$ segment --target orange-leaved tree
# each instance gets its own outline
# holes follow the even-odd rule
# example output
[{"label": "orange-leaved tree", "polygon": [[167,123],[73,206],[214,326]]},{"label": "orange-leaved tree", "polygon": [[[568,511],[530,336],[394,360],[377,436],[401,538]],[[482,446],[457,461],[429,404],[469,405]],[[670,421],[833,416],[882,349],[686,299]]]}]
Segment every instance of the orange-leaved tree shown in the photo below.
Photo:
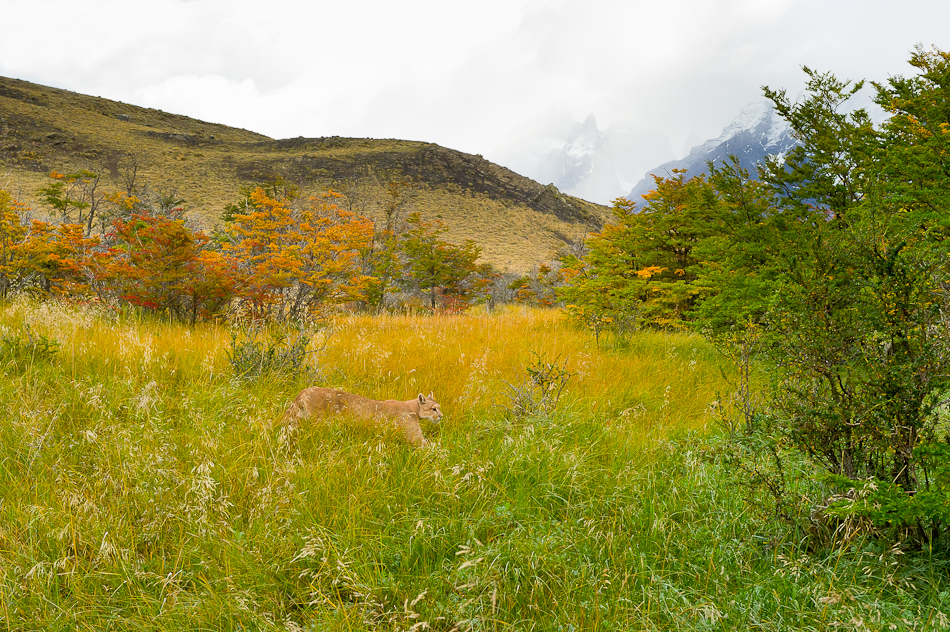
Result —
[{"label": "orange-leaved tree", "polygon": [[0,190],[0,297],[5,297],[16,281],[16,257],[18,253],[18,248],[26,233],[26,229],[22,221],[22,215],[25,208],[22,204],[18,202],[5,190]]},{"label": "orange-leaved tree", "polygon": [[370,278],[360,271],[360,256],[372,243],[374,226],[370,220],[337,206],[338,194],[328,193],[293,206],[291,200],[273,195],[259,186],[247,197],[246,212],[232,212],[225,236],[225,251],[240,261],[249,281],[243,295],[249,315],[257,318],[296,319],[319,314],[331,305],[364,299]]},{"label": "orange-leaved tree", "polygon": [[564,277],[560,262],[556,261],[550,265],[542,264],[535,266],[533,270],[523,276],[516,278],[508,285],[508,289],[512,291],[514,301],[521,303],[546,307],[552,307],[558,302],[557,289],[564,284]]},{"label": "orange-leaved tree", "polygon": [[207,234],[187,228],[180,212],[170,217],[138,213],[125,220],[116,220],[108,237],[109,256],[102,266],[102,278],[110,294],[122,301],[158,312],[164,312],[179,320],[192,323],[220,314],[230,305],[241,282],[236,263],[232,258],[213,249],[213,244]]},{"label": "orange-leaved tree", "polygon": [[13,269],[18,285],[22,288],[44,296],[86,296],[92,291],[96,275],[96,252],[100,244],[99,237],[85,237],[85,226],[68,222],[57,226],[33,219],[27,233],[19,244],[15,246]]}]

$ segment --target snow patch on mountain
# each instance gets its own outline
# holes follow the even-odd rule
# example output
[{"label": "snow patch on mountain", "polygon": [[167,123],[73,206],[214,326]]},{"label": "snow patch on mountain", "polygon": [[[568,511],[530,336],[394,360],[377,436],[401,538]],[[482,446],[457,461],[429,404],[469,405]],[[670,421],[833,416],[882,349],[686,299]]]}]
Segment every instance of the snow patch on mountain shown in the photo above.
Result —
[{"label": "snow patch on mountain", "polygon": [[[655,163],[655,156],[674,156],[667,135],[654,130],[635,129],[622,125],[613,125],[601,130],[592,114],[581,122],[564,112],[542,115],[505,146],[494,152],[492,159],[541,183],[551,183],[561,192],[596,203],[607,204],[626,193],[639,179],[644,170]],[[645,156],[654,156],[653,160],[646,161]]]},{"label": "snow patch on mountain", "polygon": [[749,104],[725,127],[720,135],[692,148],[688,156],[678,160],[669,161],[650,171],[633,187],[627,197],[639,203],[641,196],[654,188],[653,174],[666,178],[676,169],[685,169],[687,178],[707,172],[707,163],[724,164],[732,154],[738,157],[740,165],[754,175],[756,164],[769,155],[784,155],[799,143],[791,136],[789,125],[774,109],[771,102],[763,100]]}]

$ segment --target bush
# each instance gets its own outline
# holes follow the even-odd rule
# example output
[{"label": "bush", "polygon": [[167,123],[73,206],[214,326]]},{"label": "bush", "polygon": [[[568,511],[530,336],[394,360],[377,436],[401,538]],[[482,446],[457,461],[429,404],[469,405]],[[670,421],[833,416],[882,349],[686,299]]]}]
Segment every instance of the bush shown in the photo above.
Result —
[{"label": "bush", "polygon": [[21,332],[16,334],[4,333],[0,340],[0,359],[17,363],[24,361],[51,361],[56,355],[61,345],[58,341],[41,334],[34,334],[26,323]]},{"label": "bush", "polygon": [[525,368],[529,376],[518,386],[507,383],[509,403],[506,409],[510,416],[517,419],[526,417],[533,414],[549,412],[555,409],[569,381],[573,374],[566,369],[567,362],[560,363],[558,357],[552,362],[546,362],[543,354],[534,353],[535,360]]},{"label": "bush", "polygon": [[281,375],[292,376],[305,375],[311,378],[317,377],[320,373],[318,366],[314,364],[312,358],[314,351],[309,348],[316,330],[309,328],[296,330],[252,325],[241,331],[232,331],[230,347],[226,354],[235,376],[249,380],[255,380],[263,376]]}]

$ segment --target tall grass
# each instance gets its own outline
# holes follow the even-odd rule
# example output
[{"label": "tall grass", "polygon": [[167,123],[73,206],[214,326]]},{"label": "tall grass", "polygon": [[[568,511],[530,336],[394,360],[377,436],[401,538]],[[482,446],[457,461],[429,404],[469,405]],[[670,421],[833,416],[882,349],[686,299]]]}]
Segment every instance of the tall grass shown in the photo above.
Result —
[{"label": "tall grass", "polygon": [[461,423],[496,414],[507,402],[507,385],[520,383],[527,375],[524,368],[537,356],[561,363],[574,375],[567,397],[573,409],[584,414],[616,415],[620,413],[649,416],[653,423],[695,428],[707,423],[707,407],[716,397],[716,389],[722,387],[721,371],[727,369],[713,351],[693,336],[646,333],[622,350],[599,350],[591,337],[571,329],[559,311],[524,309],[511,309],[488,316],[481,314],[441,317],[422,316],[386,317],[353,316],[335,321],[326,340],[322,361],[331,369],[330,382],[376,397],[408,399],[420,392],[434,390],[451,418]]},{"label": "tall grass", "polygon": [[[318,421],[291,433],[274,422],[305,380],[299,376],[270,376],[254,381],[233,378],[226,356],[231,333],[221,326],[184,327],[56,304],[20,300],[0,306],[0,335],[21,340],[22,353],[0,354],[0,617],[9,629],[479,630],[783,629],[938,629],[946,625],[950,594],[945,564],[859,542],[834,554],[805,552],[792,529],[753,520],[710,430],[709,404],[726,388],[729,369],[701,339],[685,335],[642,334],[625,347],[597,348],[590,337],[569,327],[556,312],[526,310],[455,317],[345,317],[334,321],[312,341],[325,382],[375,397],[406,399],[433,389],[447,415],[441,428],[423,427],[433,445],[417,450],[383,431]],[[557,411],[522,419],[505,414],[507,384],[518,384],[536,353],[563,363],[574,375]],[[56,356],[30,352],[26,327],[60,341]]]}]

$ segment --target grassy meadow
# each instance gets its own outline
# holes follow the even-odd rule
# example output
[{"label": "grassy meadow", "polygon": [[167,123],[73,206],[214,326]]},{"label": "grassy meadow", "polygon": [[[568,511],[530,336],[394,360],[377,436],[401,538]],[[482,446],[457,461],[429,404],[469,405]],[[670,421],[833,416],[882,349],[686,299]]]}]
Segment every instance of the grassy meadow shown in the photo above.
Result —
[{"label": "grassy meadow", "polygon": [[[685,334],[640,333],[626,344],[595,345],[592,335],[573,328],[559,312],[520,309],[456,316],[339,317],[312,336],[312,376],[272,374],[256,379],[236,379],[227,355],[233,339],[226,325],[184,326],[78,306],[19,298],[0,304],[0,620],[11,630],[721,630],[940,629],[950,626],[948,566],[921,553],[886,550],[860,538],[826,551],[808,547],[806,535],[758,512],[732,469],[711,411],[731,387],[732,367],[701,338]],[[371,397],[405,399],[433,390],[446,415],[440,426],[422,425],[432,444],[416,450],[390,432],[329,420],[290,430],[278,422],[284,408],[300,389],[312,383],[342,387]],[[526,391],[527,368],[540,357],[572,373],[556,409],[520,416],[510,414],[511,395]],[[802,494],[819,485],[804,478]]]}]

